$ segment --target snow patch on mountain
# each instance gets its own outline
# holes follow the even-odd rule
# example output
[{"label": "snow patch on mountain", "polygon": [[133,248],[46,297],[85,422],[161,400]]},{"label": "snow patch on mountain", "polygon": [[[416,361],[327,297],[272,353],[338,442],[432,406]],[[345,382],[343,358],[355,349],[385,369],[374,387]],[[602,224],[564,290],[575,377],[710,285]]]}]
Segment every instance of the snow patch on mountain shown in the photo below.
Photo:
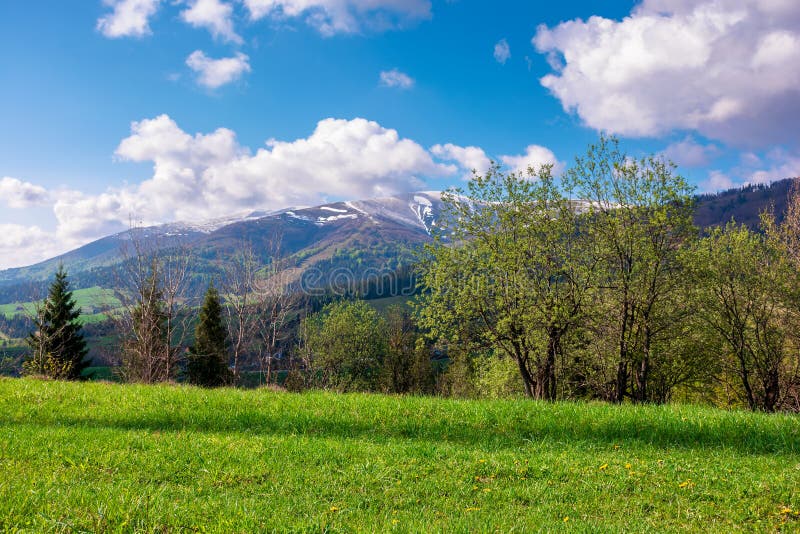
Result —
[{"label": "snow patch on mountain", "polygon": [[318,209],[325,211],[329,211],[330,212],[344,214],[349,212],[345,209],[334,208],[329,206],[322,206]]},{"label": "snow patch on mountain", "polygon": [[325,217],[317,217],[315,224],[320,225],[345,219],[357,219],[359,215],[355,214],[345,213],[347,214],[342,214]]}]

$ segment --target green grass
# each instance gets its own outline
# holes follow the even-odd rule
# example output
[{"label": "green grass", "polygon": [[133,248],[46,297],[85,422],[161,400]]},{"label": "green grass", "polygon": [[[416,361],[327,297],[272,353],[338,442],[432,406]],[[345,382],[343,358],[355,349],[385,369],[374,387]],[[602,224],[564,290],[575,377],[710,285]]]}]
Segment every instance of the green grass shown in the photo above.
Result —
[{"label": "green grass", "polygon": [[[84,314],[80,319],[84,324],[92,322],[101,322],[107,319],[106,313],[92,313],[96,310],[107,307],[114,308],[121,306],[120,302],[116,297],[112,290],[96,286],[90,288],[78,289],[73,292],[73,296],[76,301],[78,307],[82,309]],[[36,302],[17,302],[13,303],[0,305],[0,314],[8,318],[12,318],[16,315],[31,315],[35,314],[36,306]]]},{"label": "green grass", "polygon": [[569,403],[548,404],[525,401],[471,401],[321,393],[293,394],[269,391],[204,390],[181,386],[142,386],[0,379],[0,530],[59,531],[288,531],[454,531],[548,531],[609,532],[686,531],[707,532],[797,530],[800,526],[800,419],[785,415],[772,416],[683,406],[643,407]]},{"label": "green grass", "polygon": [[378,299],[365,300],[365,302],[372,307],[378,312],[385,315],[391,306],[397,306],[410,310],[410,304],[413,297],[400,295],[402,296],[387,297]]}]

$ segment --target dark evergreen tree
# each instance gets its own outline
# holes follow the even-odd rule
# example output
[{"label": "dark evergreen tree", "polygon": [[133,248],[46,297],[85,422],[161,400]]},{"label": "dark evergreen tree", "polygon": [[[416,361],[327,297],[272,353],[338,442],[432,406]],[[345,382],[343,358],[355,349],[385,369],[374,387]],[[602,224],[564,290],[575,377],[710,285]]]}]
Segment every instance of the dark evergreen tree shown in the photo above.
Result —
[{"label": "dark evergreen tree", "polygon": [[212,282],[207,290],[195,332],[195,344],[190,350],[187,365],[188,378],[191,383],[208,387],[222,386],[230,380],[230,371],[228,367],[228,358],[226,328],[223,320],[219,294]]},{"label": "dark evergreen tree", "polygon": [[89,366],[89,361],[85,359],[88,352],[79,321],[80,313],[69,287],[66,272],[62,264],[56,273],[55,278],[50,287],[48,296],[42,303],[34,320],[36,330],[28,336],[27,341],[33,352],[32,357],[23,365],[27,373],[40,374],[59,379],[80,379],[84,369]]}]

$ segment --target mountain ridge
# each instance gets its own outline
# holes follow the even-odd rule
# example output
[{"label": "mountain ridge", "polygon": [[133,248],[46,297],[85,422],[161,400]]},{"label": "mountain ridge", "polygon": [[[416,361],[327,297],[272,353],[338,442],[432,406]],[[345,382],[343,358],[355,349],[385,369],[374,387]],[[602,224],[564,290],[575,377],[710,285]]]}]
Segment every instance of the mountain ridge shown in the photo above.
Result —
[{"label": "mountain ridge", "polygon": [[[193,250],[197,259],[196,274],[219,276],[224,269],[224,264],[243,243],[249,243],[264,264],[271,261],[266,252],[277,235],[281,236],[284,257],[289,259],[289,268],[300,270],[315,267],[322,271],[340,268],[348,269],[356,276],[369,270],[392,270],[413,261],[412,251],[430,240],[443,206],[440,191],[420,191],[379,198],[337,201],[313,207],[294,207],[271,211],[253,210],[200,222],[174,222],[124,231],[101,238],[69,252],[35,264],[0,271],[0,303],[12,302],[25,296],[24,285],[37,285],[47,280],[62,262],[78,288],[110,284],[110,272],[120,261],[120,251],[131,238],[146,239],[161,250],[182,246]],[[754,185],[696,197],[695,223],[702,228],[725,223],[732,218],[751,227],[757,226],[760,211],[772,208],[779,214],[784,210],[792,179],[786,179],[767,185]]]}]

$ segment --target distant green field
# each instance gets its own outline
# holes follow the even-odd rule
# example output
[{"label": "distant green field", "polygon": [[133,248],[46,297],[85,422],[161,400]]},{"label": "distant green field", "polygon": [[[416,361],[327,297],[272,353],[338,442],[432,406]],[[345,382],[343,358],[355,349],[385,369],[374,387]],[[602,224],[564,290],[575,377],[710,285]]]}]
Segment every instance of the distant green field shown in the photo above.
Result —
[{"label": "distant green field", "polygon": [[366,303],[371,306],[380,313],[385,314],[389,307],[394,306],[399,306],[410,310],[410,304],[413,297],[407,296],[394,296],[384,298],[367,300]]},{"label": "distant green field", "polygon": [[[99,322],[106,320],[106,315],[100,311],[107,307],[114,308],[121,306],[120,302],[115,296],[114,291],[96,286],[95,287],[75,290],[73,294],[77,304],[82,310],[83,314],[81,319],[84,323]],[[36,306],[36,302],[15,302],[17,303],[4,304],[0,305],[0,313],[8,318],[21,314],[31,315],[35,313]]]},{"label": "distant green field", "polygon": [[709,532],[797,530],[800,526],[800,419],[784,415],[771,416],[684,406],[642,407],[520,401],[472,401],[322,393],[292,394],[263,390],[204,390],[181,386],[143,386],[4,379],[0,381],[0,530],[73,532],[186,531],[239,532],[300,530],[310,532],[462,531]]}]

